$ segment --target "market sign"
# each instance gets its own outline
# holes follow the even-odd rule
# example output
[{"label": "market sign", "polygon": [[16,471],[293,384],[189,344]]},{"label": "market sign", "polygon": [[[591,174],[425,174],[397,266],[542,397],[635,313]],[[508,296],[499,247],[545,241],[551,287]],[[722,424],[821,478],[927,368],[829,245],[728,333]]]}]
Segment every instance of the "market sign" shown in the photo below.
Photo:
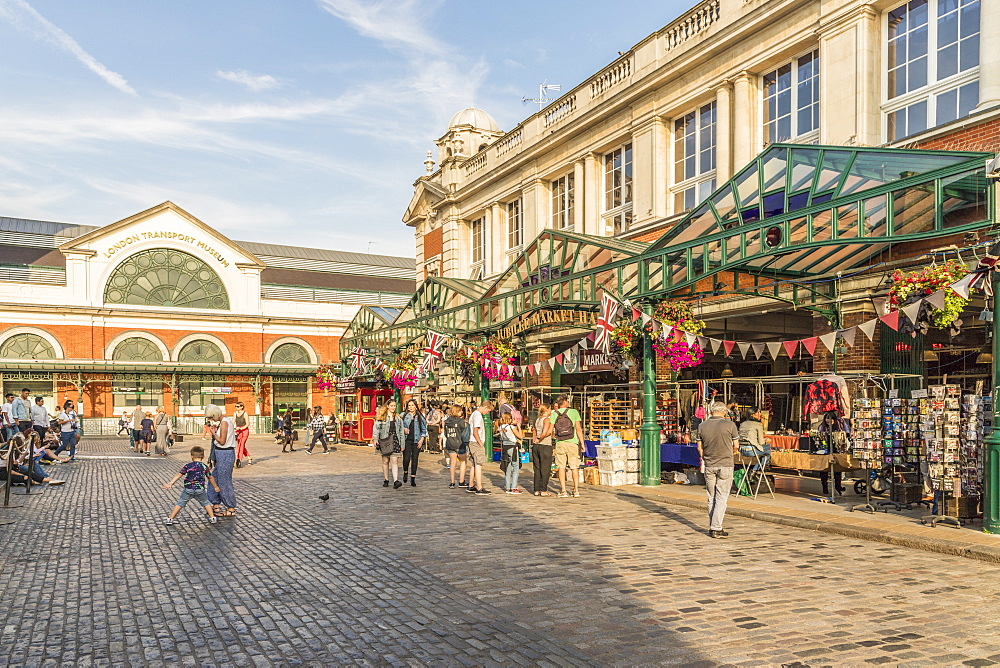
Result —
[{"label": "market sign", "polygon": [[536,311],[523,316],[508,326],[498,331],[497,336],[503,339],[508,339],[523,332],[548,324],[564,324],[577,325],[588,328],[596,324],[596,313],[567,309],[548,309]]},{"label": "market sign", "polygon": [[358,385],[356,380],[352,378],[338,379],[335,385],[335,391],[342,393],[352,393],[357,389]]},{"label": "market sign", "polygon": [[112,390],[112,394],[126,394],[130,395],[139,394],[145,394],[145,389],[137,387],[124,387],[114,386]]},{"label": "market sign", "polygon": [[608,371],[614,368],[610,362],[608,354],[595,349],[581,351],[580,356],[580,370],[583,372],[593,372]]},{"label": "market sign", "polygon": [[227,395],[232,393],[232,389],[229,387],[201,387],[201,394]]}]

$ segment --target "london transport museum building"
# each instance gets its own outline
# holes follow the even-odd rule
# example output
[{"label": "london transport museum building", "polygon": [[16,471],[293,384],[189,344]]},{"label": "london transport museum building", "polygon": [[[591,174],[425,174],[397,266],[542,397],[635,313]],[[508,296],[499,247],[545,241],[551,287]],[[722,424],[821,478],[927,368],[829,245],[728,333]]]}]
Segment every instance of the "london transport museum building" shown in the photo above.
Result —
[{"label": "london transport museum building", "polygon": [[162,405],[181,431],[202,431],[204,405],[245,403],[254,431],[270,430],[275,415],[289,409],[301,421],[307,406],[327,402],[315,383],[316,366],[337,357],[338,338],[362,305],[378,309],[405,305],[413,290],[413,260],[280,245],[233,241],[169,201],[103,228],[0,217],[0,254],[0,372],[5,393],[28,388],[33,396],[43,396],[49,412],[68,398],[79,402],[85,434],[117,432],[117,416],[140,405],[149,412]]},{"label": "london transport museum building", "polygon": [[[853,446],[833,457],[839,469],[886,468],[895,484],[946,493],[948,513],[970,518],[984,511],[986,529],[1000,532],[1000,444],[988,441],[994,361],[991,274],[963,289],[996,240],[996,187],[986,171],[1000,144],[1000,1],[977,0],[705,0],[507,132],[482,109],[457,112],[426,163],[403,221],[415,230],[418,290],[390,323],[363,308],[340,341],[341,374],[354,375],[357,359],[400,377],[392,383],[428,398],[485,397],[503,387],[531,424],[539,401],[570,390],[592,440],[605,428],[641,433],[640,484],[660,484],[662,462],[677,463],[660,439],[684,443],[709,398],[765,407],[766,429],[779,438],[772,466],[820,470],[803,458],[826,452],[809,428],[831,407],[853,424]],[[604,294],[621,305],[609,356],[590,349]],[[426,348],[443,351],[443,361],[409,387]],[[824,378],[841,389],[832,405],[809,403]],[[670,336],[628,338],[645,325]]]}]

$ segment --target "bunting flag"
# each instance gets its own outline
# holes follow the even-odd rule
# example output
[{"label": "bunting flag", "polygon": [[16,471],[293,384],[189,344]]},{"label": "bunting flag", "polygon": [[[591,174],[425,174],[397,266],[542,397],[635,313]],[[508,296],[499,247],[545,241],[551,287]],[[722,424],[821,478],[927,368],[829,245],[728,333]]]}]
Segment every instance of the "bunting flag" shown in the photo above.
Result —
[{"label": "bunting flag", "polygon": [[752,343],[751,347],[755,356],[759,360],[762,356],[767,346],[763,343]]},{"label": "bunting flag", "polygon": [[915,324],[924,300],[918,300],[918,301],[905,307],[900,309],[900,311],[910,322]]},{"label": "bunting flag", "polygon": [[768,351],[772,358],[772,359],[777,360],[780,354],[780,351],[782,347],[782,342],[770,342],[766,344]]},{"label": "bunting flag", "polygon": [[633,322],[638,320],[644,315],[641,310],[633,305],[631,308],[631,317]]},{"label": "bunting flag", "polygon": [[831,353],[833,353],[836,340],[837,336],[837,332],[836,331],[820,336],[819,339],[829,351]]},{"label": "bunting flag", "polygon": [[359,375],[363,374],[367,371],[366,354],[365,348],[355,347],[351,354],[351,365],[355,370],[355,375]]},{"label": "bunting flag", "polygon": [[561,365],[563,363],[564,355],[565,354],[561,353],[557,355],[556,355],[554,359],[555,359],[556,363]]},{"label": "bunting flag", "polygon": [[799,345],[800,341],[798,340],[794,340],[790,341],[786,341],[782,343],[783,346],[787,355],[791,359],[793,359]]},{"label": "bunting flag", "polygon": [[847,344],[849,346],[853,347],[855,344],[857,330],[856,326],[839,331],[841,337]]},{"label": "bunting flag", "polygon": [[697,338],[697,342],[700,348],[704,351],[709,350],[709,339],[705,337],[699,336]]},{"label": "bunting flag", "polygon": [[428,330],[426,334],[426,346],[424,350],[425,355],[424,359],[417,369],[418,374],[425,374],[430,373],[438,362],[443,360],[443,355],[442,348],[447,337],[441,334]]},{"label": "bunting flag", "polygon": [[[973,282],[976,278],[976,274],[969,274],[949,286],[951,289],[964,299],[968,299],[971,286]],[[986,285],[990,284],[987,280]]]},{"label": "bunting flag", "polygon": [[723,340],[723,347],[725,351],[726,357],[730,356],[737,342],[728,340]]},{"label": "bunting flag", "polygon": [[895,331],[898,331],[899,325],[899,311],[893,311],[879,318],[879,319],[888,326]]},{"label": "bunting flag", "polygon": [[550,367],[551,370],[554,370],[555,364],[556,362],[554,357],[548,359],[547,362]]},{"label": "bunting flag", "polygon": [[933,293],[924,299],[925,301],[936,310],[943,310],[945,307],[946,290],[944,288]]},{"label": "bunting flag", "polygon": [[865,322],[857,326],[859,330],[863,332],[870,341],[874,340],[873,339],[876,326],[879,320],[877,318]]},{"label": "bunting flag", "polygon": [[690,333],[684,332],[684,337],[686,342],[689,347],[691,347],[696,343],[697,339],[696,335]]},{"label": "bunting flag", "polygon": [[[992,282],[989,277],[990,272],[996,269],[997,262],[1000,260],[1000,241],[991,247],[987,252],[986,256],[979,262],[976,269],[968,276],[962,279],[962,281],[971,277],[968,283],[968,287],[979,287],[987,295],[992,296]],[[962,296],[967,298],[967,294]]]},{"label": "bunting flag", "polygon": [[535,375],[538,376],[541,374],[541,368],[542,362],[536,362],[534,365]]},{"label": "bunting flag", "polygon": [[723,348],[723,341],[720,339],[709,338],[713,354],[718,355],[720,350]]},{"label": "bunting flag", "polygon": [[602,292],[600,312],[595,331],[595,344],[597,348],[606,353],[610,351],[611,333],[621,305],[606,292]]},{"label": "bunting flag", "polygon": [[815,337],[810,337],[800,340],[803,347],[808,353],[809,355],[813,356],[818,343],[818,337],[814,336]]},{"label": "bunting flag", "polygon": [[747,354],[750,350],[751,344],[747,342],[740,342],[736,345],[738,345],[742,358],[746,359]]}]

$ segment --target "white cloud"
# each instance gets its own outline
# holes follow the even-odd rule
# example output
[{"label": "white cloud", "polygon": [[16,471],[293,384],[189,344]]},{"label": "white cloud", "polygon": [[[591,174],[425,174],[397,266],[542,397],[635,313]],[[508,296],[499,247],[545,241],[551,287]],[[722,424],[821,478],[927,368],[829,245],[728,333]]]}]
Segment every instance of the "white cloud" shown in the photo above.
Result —
[{"label": "white cloud", "polygon": [[[132,95],[137,94],[124,77],[108,68],[87,52],[68,34],[41,15],[25,0],[0,0],[0,13],[13,24],[67,52],[108,84],[122,92]],[[23,19],[26,15],[34,25],[26,25]]]},{"label": "white cloud", "polygon": [[318,0],[320,7],[349,24],[360,34],[376,39],[391,47],[404,47],[428,54],[444,55],[449,51],[446,46],[426,31],[422,25],[421,12],[428,13],[437,7],[440,3],[426,0],[382,0],[372,3],[359,0]]},{"label": "white cloud", "polygon": [[282,83],[275,77],[268,74],[253,74],[245,70],[241,70],[227,71],[219,70],[214,74],[220,79],[228,81],[242,85],[254,92],[258,92],[279,87]]}]

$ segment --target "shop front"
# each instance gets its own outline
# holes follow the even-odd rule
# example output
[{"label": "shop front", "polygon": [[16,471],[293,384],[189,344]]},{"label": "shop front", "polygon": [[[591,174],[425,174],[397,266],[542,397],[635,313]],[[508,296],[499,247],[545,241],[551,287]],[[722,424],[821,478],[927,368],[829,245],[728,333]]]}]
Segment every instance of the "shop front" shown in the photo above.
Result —
[{"label": "shop front", "polygon": [[[771,466],[792,470],[839,471],[856,467],[887,478],[896,501],[937,496],[944,508],[962,502],[983,509],[987,530],[1000,530],[1000,443],[986,447],[992,417],[993,355],[987,342],[997,320],[974,272],[994,242],[995,200],[983,153],[785,145],[772,145],[651,245],[545,230],[498,279],[482,286],[480,297],[421,290],[393,323],[369,332],[347,332],[341,343],[342,358],[364,348],[394,374],[416,366],[399,362],[402,356],[420,362],[431,333],[446,339],[443,367],[454,366],[480,400],[492,395],[489,383],[516,381],[529,396],[533,388],[573,392],[575,403],[587,411],[588,431],[640,432],[639,483],[660,484],[664,445],[685,447],[710,402],[725,401],[734,415],[760,407],[774,450]],[[597,322],[597,343],[584,325],[569,313],[586,313]],[[829,433],[844,429],[863,436],[846,441]],[[560,339],[557,331],[578,326]],[[588,396],[608,386],[602,397]]]}]

